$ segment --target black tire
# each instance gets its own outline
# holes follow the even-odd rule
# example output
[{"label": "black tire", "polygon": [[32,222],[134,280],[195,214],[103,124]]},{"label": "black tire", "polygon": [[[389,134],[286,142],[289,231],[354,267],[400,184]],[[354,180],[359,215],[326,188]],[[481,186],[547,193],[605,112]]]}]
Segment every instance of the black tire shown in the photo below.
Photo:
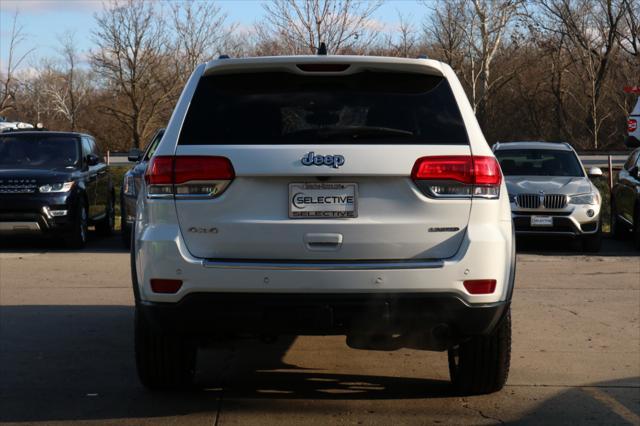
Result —
[{"label": "black tire", "polygon": [[121,212],[120,216],[121,226],[121,235],[123,246],[129,250],[131,246],[131,226],[127,224],[126,219],[126,210],[125,204],[123,199],[121,197],[120,206],[121,204],[120,212]]},{"label": "black tire", "polygon": [[618,215],[618,212],[614,201],[612,199],[611,216],[611,235],[616,239],[624,239],[627,233],[627,228],[621,221]]},{"label": "black tire", "polygon": [[153,327],[136,306],[135,313],[135,351],[137,371],[141,383],[150,390],[175,390],[189,388],[193,382],[196,362],[197,346],[183,337],[166,333]]},{"label": "black tire", "polygon": [[590,235],[586,235],[582,237],[582,245],[584,251],[592,253],[596,253],[600,251],[602,243],[602,232],[600,229],[594,234]]},{"label": "black tire", "polygon": [[475,395],[492,393],[501,390],[507,381],[510,366],[511,350],[511,321],[510,308],[508,308],[503,317],[491,334],[484,336],[475,336],[449,350],[448,354],[450,377],[455,388],[461,395]]},{"label": "black tire", "polygon": [[99,235],[105,237],[109,236],[113,233],[115,222],[115,201],[113,196],[110,196],[106,206],[105,217],[96,223],[96,230]]},{"label": "black tire", "polygon": [[65,244],[68,248],[75,249],[82,249],[86,244],[88,236],[88,216],[86,204],[83,201],[79,202],[75,212],[72,227],[68,234],[64,237]]}]

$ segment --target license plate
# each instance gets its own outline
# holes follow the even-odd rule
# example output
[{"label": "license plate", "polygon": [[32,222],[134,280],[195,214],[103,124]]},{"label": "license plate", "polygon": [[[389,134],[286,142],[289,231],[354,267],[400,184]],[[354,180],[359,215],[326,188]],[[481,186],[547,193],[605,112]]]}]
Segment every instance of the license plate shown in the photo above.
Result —
[{"label": "license plate", "polygon": [[357,183],[289,183],[289,218],[353,218],[357,217]]},{"label": "license plate", "polygon": [[531,222],[530,222],[532,227],[546,227],[553,226],[553,217],[551,216],[531,216]]}]

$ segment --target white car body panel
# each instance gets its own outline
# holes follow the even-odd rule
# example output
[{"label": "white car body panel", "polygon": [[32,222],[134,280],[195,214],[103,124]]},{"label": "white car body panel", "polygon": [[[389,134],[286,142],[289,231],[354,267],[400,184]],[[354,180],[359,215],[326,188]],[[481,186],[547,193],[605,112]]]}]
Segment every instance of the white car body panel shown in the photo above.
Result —
[{"label": "white car body panel", "polygon": [[[499,200],[470,199],[452,200],[429,199],[417,190],[409,175],[415,162],[421,156],[458,155],[494,156],[487,144],[460,83],[449,66],[432,60],[349,56],[219,59],[198,67],[191,76],[172,115],[165,134],[154,156],[179,155],[215,155],[229,158],[237,175],[225,193],[213,200],[159,200],[139,196],[133,247],[139,294],[142,300],[154,302],[177,302],[190,293],[225,292],[266,293],[370,293],[383,292],[406,293],[426,292],[455,294],[468,303],[481,305],[508,300],[513,273],[513,231],[506,187],[503,179]],[[367,69],[422,73],[447,77],[468,133],[469,145],[216,145],[178,146],[177,142],[191,99],[201,76],[216,73],[252,72],[270,69],[298,71],[295,64],[318,63],[350,63],[349,74]],[[359,182],[359,208],[369,214],[346,220],[290,220],[287,216],[287,183],[314,176],[329,176],[335,182]],[[345,242],[339,252],[305,250],[303,239],[306,233],[342,233]],[[320,154],[341,154],[347,159],[340,169],[302,167],[299,159],[310,150]],[[176,294],[160,294],[150,291],[150,278],[182,279],[182,288]],[[473,279],[496,279],[496,291],[490,294],[470,295],[461,282]],[[217,235],[196,234],[186,237],[181,230],[191,227],[217,227]],[[348,263],[320,270],[304,262],[329,262],[336,260]],[[431,227],[458,227],[455,233],[426,232]],[[245,195],[262,193],[266,198],[247,202]],[[402,266],[390,268],[384,262],[392,260],[406,262]],[[232,265],[224,262],[229,259],[240,259]],[[266,180],[271,189],[262,191]],[[377,187],[384,186],[378,194],[373,189]]]}]

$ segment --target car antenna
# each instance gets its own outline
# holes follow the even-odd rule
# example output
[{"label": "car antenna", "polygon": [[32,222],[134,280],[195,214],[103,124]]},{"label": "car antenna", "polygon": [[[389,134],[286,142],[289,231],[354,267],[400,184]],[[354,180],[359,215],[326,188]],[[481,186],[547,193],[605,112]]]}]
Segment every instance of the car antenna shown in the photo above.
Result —
[{"label": "car antenna", "polygon": [[320,46],[317,51],[317,55],[321,55],[326,56],[327,54],[327,48],[325,42],[321,42],[320,45]]}]

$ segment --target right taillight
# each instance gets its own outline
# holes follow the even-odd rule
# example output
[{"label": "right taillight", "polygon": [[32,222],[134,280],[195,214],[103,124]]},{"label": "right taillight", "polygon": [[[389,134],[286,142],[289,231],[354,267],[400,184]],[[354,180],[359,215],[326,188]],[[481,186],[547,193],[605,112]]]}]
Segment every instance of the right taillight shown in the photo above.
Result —
[{"label": "right taillight", "polygon": [[628,133],[632,133],[636,131],[637,129],[637,120],[633,119],[629,119],[627,125],[628,123],[628,130],[627,128]]},{"label": "right taillight", "polygon": [[235,177],[234,168],[228,158],[215,156],[158,156],[152,158],[145,174],[145,180],[147,184],[147,197],[152,198],[212,198],[221,195]]},{"label": "right taillight", "polygon": [[411,176],[416,184],[426,195],[437,198],[469,198],[473,197],[484,198],[498,198],[500,193],[500,187],[502,180],[502,176],[498,162],[494,157],[474,156],[430,156],[419,158],[415,163]]}]

